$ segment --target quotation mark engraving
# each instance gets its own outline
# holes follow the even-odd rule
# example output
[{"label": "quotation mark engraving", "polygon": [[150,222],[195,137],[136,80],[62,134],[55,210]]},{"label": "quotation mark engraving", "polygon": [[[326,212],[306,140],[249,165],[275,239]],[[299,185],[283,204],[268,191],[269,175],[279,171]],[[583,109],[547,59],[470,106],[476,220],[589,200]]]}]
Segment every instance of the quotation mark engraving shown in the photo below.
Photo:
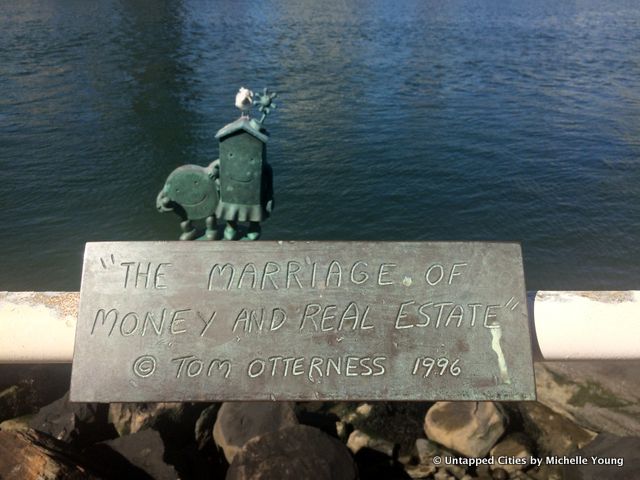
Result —
[{"label": "quotation mark engraving", "polygon": [[[505,308],[510,306],[511,303],[515,300],[513,296],[507,301],[506,305],[505,303]],[[518,300],[517,302],[516,300],[515,303],[511,306],[510,310],[512,310],[513,311],[519,304]]]},{"label": "quotation mark engraving", "polygon": [[110,255],[105,262],[105,258],[100,258],[100,259],[103,269],[107,269],[108,268],[107,261],[108,261],[110,260],[111,264],[115,265],[115,259],[113,254],[110,254]]},{"label": "quotation mark engraving", "polygon": [[143,355],[136,359],[133,365],[133,370],[134,374],[142,378],[150,377],[155,371],[156,367],[156,357],[149,355]]}]

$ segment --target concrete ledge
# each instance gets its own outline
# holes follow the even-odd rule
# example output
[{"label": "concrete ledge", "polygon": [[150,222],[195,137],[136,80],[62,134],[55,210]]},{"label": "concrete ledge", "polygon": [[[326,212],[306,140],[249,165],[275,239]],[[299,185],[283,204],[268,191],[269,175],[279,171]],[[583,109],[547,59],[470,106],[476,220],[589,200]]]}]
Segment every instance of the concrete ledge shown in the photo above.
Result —
[{"label": "concrete ledge", "polygon": [[[623,360],[640,359],[640,291],[538,291],[528,293],[529,312],[535,361],[580,360]],[[0,363],[70,363],[72,359],[79,298],[79,292],[0,292]]]}]

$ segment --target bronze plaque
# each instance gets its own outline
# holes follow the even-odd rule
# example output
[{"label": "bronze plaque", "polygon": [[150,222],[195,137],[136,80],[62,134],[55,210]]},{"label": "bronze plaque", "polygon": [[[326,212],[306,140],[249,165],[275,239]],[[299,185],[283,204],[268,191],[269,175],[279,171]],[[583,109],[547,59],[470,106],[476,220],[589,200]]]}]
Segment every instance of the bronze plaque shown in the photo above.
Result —
[{"label": "bronze plaque", "polygon": [[136,242],[90,243],[86,245],[71,386],[71,400],[93,402],[264,400],[535,400],[535,389],[521,249],[518,243],[455,242]]}]

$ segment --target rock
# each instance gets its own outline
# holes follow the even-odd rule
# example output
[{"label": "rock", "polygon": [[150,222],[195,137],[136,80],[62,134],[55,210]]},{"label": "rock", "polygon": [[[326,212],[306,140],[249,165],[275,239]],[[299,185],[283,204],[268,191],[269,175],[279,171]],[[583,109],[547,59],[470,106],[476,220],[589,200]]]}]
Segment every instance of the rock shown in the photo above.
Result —
[{"label": "rock", "polygon": [[424,464],[420,463],[422,464],[405,466],[405,470],[408,475],[413,479],[422,479],[427,478],[434,474],[438,469],[433,465]]},{"label": "rock", "polygon": [[330,402],[297,402],[293,407],[299,423],[317,428],[332,436],[337,436],[346,441],[353,428],[341,419],[331,408],[332,406]]},{"label": "rock", "polygon": [[426,477],[434,474],[438,469],[443,470],[438,466],[441,464],[435,465],[433,463],[433,458],[437,455],[442,457],[445,453],[439,445],[425,438],[417,438],[415,444],[415,451],[413,457],[414,459],[416,457],[415,453],[417,453],[418,465],[408,465],[404,467],[408,475],[412,478],[426,478]]},{"label": "rock", "polygon": [[492,479],[491,471],[490,470],[489,465],[484,464],[479,466],[476,469],[476,477],[482,480],[488,480]]},{"label": "rock", "polygon": [[484,457],[495,443],[504,434],[506,419],[504,415],[493,402],[437,402],[428,410],[424,424],[424,431],[428,438],[466,456],[473,457]]},{"label": "rock", "polygon": [[223,450],[226,459],[231,464],[235,456],[245,444],[249,440],[257,436],[280,430],[280,429],[299,424],[291,404],[282,402],[224,402],[219,410],[213,430],[213,436],[216,444]]},{"label": "rock", "polygon": [[29,427],[68,443],[79,444],[89,444],[115,437],[116,433],[108,423],[108,406],[104,404],[70,402],[68,392],[60,399],[42,408],[28,423]]},{"label": "rock", "polygon": [[4,480],[75,480],[86,479],[90,480],[101,478],[82,458],[79,453],[70,446],[47,435],[33,430],[25,431],[0,431],[0,478]]},{"label": "rock", "polygon": [[149,428],[157,430],[165,441],[175,445],[181,445],[192,441],[194,437],[195,424],[201,412],[206,408],[206,404],[197,404],[170,402],[160,402],[158,403],[112,403],[109,407],[109,418],[120,436],[131,434]]},{"label": "rock", "polygon": [[0,365],[0,422],[7,419],[36,413],[42,407],[62,397],[68,388],[70,377],[70,369],[71,365],[61,364],[35,365],[17,364]]},{"label": "rock", "polygon": [[[527,438],[521,434],[512,434],[507,437],[495,445],[490,451],[490,455],[496,459],[496,462],[490,467],[494,468],[501,468],[510,474],[526,469],[528,465],[528,462],[532,454]],[[500,457],[507,457],[508,459],[521,458],[528,461],[527,463],[519,464],[498,464],[497,459]]]},{"label": "rock", "polygon": [[[599,435],[594,441],[584,448],[577,451],[571,456],[580,456],[588,460],[586,465],[564,465],[564,480],[595,480],[605,479],[636,480],[640,478],[640,437],[620,437],[605,433]],[[596,456],[595,463],[592,458]]]},{"label": "rock", "polygon": [[383,439],[376,439],[359,430],[354,430],[349,436],[347,443],[347,447],[355,454],[362,448],[368,448],[379,452],[390,457],[394,456],[395,445],[394,444]]},{"label": "rock", "polygon": [[195,437],[198,449],[202,450],[208,447],[213,441],[213,429],[221,404],[213,404],[201,412],[195,425]]},{"label": "rock", "polygon": [[356,409],[356,413],[362,417],[366,417],[365,418],[369,416],[373,410],[373,406],[372,405],[367,403],[364,403],[359,405]]},{"label": "rock", "polygon": [[359,430],[354,430],[349,436],[347,442],[347,446],[354,454],[358,452],[361,448],[367,447],[371,440],[370,437]]},{"label": "rock", "polygon": [[338,421],[336,422],[335,423],[336,428],[336,433],[339,439],[346,439],[348,438],[347,431],[348,431],[346,423],[342,421]]},{"label": "rock", "polygon": [[434,479],[437,480],[455,480],[455,477],[451,476],[447,470],[443,468],[440,468],[434,475]]},{"label": "rock", "polygon": [[466,467],[462,466],[454,465],[447,465],[443,467],[448,473],[452,474],[454,478],[459,479],[466,475]]},{"label": "rock", "polygon": [[0,421],[16,417],[24,413],[20,407],[25,403],[27,394],[26,394],[24,386],[13,385],[0,392]]},{"label": "rock", "polygon": [[[396,445],[398,456],[413,455],[415,447],[415,439],[424,436],[423,427],[424,412],[432,403],[422,402],[376,402],[370,404],[345,405],[336,412],[344,422],[352,425],[354,430],[359,430],[374,438]],[[358,409],[365,414],[359,414]]]},{"label": "rock", "polygon": [[157,431],[162,439],[165,451],[163,457],[166,462],[174,466],[181,476],[185,478],[199,478],[200,472],[209,465],[218,471],[224,460],[218,459],[217,450],[211,447],[210,452],[199,452],[196,442],[196,424],[201,414],[209,405],[205,403],[190,403],[161,402],[157,403],[141,403],[111,404],[109,411],[110,418],[119,431],[121,436],[149,430]]},{"label": "rock", "polygon": [[26,415],[24,416],[18,417],[7,420],[0,423],[0,430],[7,431],[25,431],[29,429],[29,422],[33,416],[31,415]]},{"label": "rock", "polygon": [[358,476],[356,466],[348,450],[342,443],[317,429],[303,425],[292,425],[279,430],[266,433],[249,440],[236,455],[227,473],[227,480],[271,479],[276,478],[280,480],[297,480],[307,478],[318,480],[355,480]]},{"label": "rock", "polygon": [[440,449],[437,444],[427,439],[422,438],[418,438],[415,443],[418,456],[420,463],[429,464],[434,456],[440,454]]},{"label": "rock", "polygon": [[301,401],[295,403],[296,414],[300,411],[321,412],[331,408],[339,403],[319,401]]},{"label": "rock", "polygon": [[131,463],[142,470],[155,480],[173,480],[178,478],[178,474],[174,468],[163,461],[165,450],[161,435],[155,430],[149,429],[140,431],[136,433],[105,442],[104,444],[124,457]]},{"label": "rock", "polygon": [[538,455],[564,455],[577,448],[582,448],[595,438],[596,433],[583,428],[538,402],[522,402],[518,404],[525,430],[531,438],[536,439]]},{"label": "rock", "polygon": [[537,480],[564,480],[564,475],[562,472],[562,467],[557,465],[548,465],[543,461],[542,465],[538,468],[532,469],[527,472],[532,479]]},{"label": "rock", "polygon": [[640,366],[640,360],[619,362],[569,362],[535,363],[535,372],[537,396],[538,401],[586,429],[598,432],[606,432],[621,436],[637,435],[640,430],[640,385],[637,381],[637,373]]},{"label": "rock", "polygon": [[114,426],[120,436],[130,435],[144,429],[153,427],[158,421],[160,417],[168,417],[178,422],[181,415],[182,404],[169,402],[160,402],[158,403],[112,403],[109,407],[109,420]]},{"label": "rock", "polygon": [[365,479],[379,478],[388,479],[407,479],[407,474],[405,470],[405,465],[386,455],[375,450],[367,448],[362,448],[353,456],[359,472],[360,478]]},{"label": "rock", "polygon": [[496,467],[498,468],[493,469],[492,474],[493,479],[496,480],[508,480],[509,478],[509,474],[505,469],[501,467]]},{"label": "rock", "polygon": [[510,480],[534,480],[533,478],[523,471],[517,471],[510,475]]},{"label": "rock", "polygon": [[347,423],[352,424],[366,420],[371,414],[374,410],[374,405],[367,403],[358,404],[353,410],[353,404],[345,403],[345,412],[341,416],[342,420]]}]

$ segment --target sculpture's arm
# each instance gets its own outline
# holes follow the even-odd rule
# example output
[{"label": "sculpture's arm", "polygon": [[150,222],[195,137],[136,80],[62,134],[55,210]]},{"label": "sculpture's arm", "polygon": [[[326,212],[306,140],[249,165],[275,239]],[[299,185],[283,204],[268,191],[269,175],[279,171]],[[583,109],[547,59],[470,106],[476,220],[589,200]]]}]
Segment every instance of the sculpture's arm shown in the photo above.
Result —
[{"label": "sculpture's arm", "polygon": [[265,182],[263,193],[263,204],[267,212],[272,213],[275,206],[274,198],[273,183],[273,173],[272,168],[268,163],[264,167],[263,173],[264,177],[263,181]]},{"label": "sculpture's arm", "polygon": [[162,189],[157,196],[156,201],[156,207],[159,212],[164,213],[173,211],[173,208],[170,207],[171,201],[168,197],[166,197]]},{"label": "sculpture's arm", "polygon": [[207,173],[208,176],[213,179],[218,179],[219,177],[220,165],[220,161],[221,160],[217,159],[211,163],[206,169]]}]

